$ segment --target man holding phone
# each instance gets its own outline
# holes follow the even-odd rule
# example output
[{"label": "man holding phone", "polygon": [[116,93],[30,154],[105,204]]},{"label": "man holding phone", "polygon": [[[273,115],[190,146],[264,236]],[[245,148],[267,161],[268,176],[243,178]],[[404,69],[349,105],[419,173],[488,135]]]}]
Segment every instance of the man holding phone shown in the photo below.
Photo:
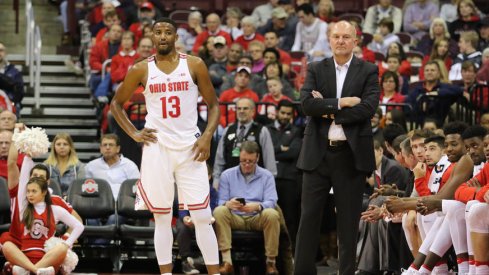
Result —
[{"label": "man holding phone", "polygon": [[266,274],[278,274],[275,263],[275,259],[278,254],[280,227],[280,214],[276,209],[277,195],[274,178],[271,172],[257,165],[259,158],[259,147],[257,143],[253,141],[246,141],[241,145],[240,152],[240,164],[224,171],[221,176],[218,190],[219,198],[219,206],[214,211],[214,217],[216,221],[216,232],[218,241],[219,251],[221,251],[223,263],[220,269],[220,274],[229,274],[233,273],[233,269],[231,255],[231,250],[232,230],[244,230],[263,231],[265,244],[266,266]]}]

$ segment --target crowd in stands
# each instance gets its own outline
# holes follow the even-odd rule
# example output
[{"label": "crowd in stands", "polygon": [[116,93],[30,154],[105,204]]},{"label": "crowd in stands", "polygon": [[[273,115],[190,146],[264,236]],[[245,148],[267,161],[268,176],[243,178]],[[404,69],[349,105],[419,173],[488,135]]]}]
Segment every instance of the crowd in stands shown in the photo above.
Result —
[{"label": "crowd in stands", "polygon": [[[299,221],[301,176],[295,165],[300,151],[303,132],[307,119],[303,117],[298,102],[301,85],[307,72],[307,63],[321,60],[332,55],[328,40],[328,29],[339,20],[350,20],[356,26],[359,43],[354,52],[355,56],[376,64],[379,68],[380,106],[371,121],[377,170],[365,181],[364,210],[360,230],[359,274],[399,274],[402,267],[406,274],[447,274],[449,269],[457,269],[460,274],[489,274],[489,231],[486,159],[489,153],[489,20],[471,0],[456,0],[440,3],[434,0],[408,0],[403,8],[394,6],[391,0],[381,0],[367,9],[366,14],[349,17],[334,12],[334,0],[271,0],[246,14],[237,7],[227,7],[222,15],[195,10],[187,12],[188,20],[179,24],[177,48],[179,52],[200,56],[205,61],[215,90],[221,104],[221,116],[209,168],[210,185],[220,250],[228,272],[232,267],[230,229],[258,229],[255,221],[234,227],[228,209],[240,203],[232,197],[244,198],[245,202],[262,201],[261,205],[250,204],[250,213],[266,212],[269,216],[264,233],[266,255],[276,257],[279,232],[285,228],[294,244]],[[119,136],[124,135],[111,116],[107,104],[132,65],[154,54],[151,23],[165,12],[152,0],[125,1],[103,0],[89,9],[79,9],[89,20],[92,37],[87,67],[90,72],[89,85],[102,113],[101,157],[85,165],[78,160],[74,143],[69,135],[60,133],[54,138],[49,156],[45,161],[53,181],[59,184],[64,196],[73,180],[94,177],[106,179],[110,184],[115,199],[123,180],[140,177],[136,164],[120,154]],[[0,89],[6,94],[0,117],[0,176],[7,177],[2,161],[8,153],[16,110],[20,110],[23,91],[21,79],[6,59],[5,48],[0,43]],[[337,252],[335,229],[331,223],[335,218],[334,205],[328,205],[324,211],[324,232],[319,244],[324,258],[318,258],[319,264],[335,266]],[[177,216],[177,232],[185,273],[195,274],[194,260],[199,254],[185,241],[192,224],[186,211]],[[143,127],[145,112],[141,86],[125,108],[137,128]],[[245,169],[255,168],[258,174],[250,180],[256,190],[244,192],[240,182],[238,167]],[[199,123],[206,124],[206,106],[199,106]],[[64,1],[60,10],[67,9]]]}]

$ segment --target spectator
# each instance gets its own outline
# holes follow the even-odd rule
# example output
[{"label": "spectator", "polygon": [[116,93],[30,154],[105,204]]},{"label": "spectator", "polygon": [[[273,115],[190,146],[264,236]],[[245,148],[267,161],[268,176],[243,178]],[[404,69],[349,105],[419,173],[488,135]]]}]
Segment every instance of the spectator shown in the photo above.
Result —
[{"label": "spectator", "polygon": [[114,91],[119,84],[123,81],[129,69],[135,62],[139,58],[139,54],[134,49],[134,35],[131,31],[127,31],[123,33],[121,43],[121,51],[112,58],[110,73],[110,77],[112,81],[113,89]]},{"label": "spectator", "polygon": [[[394,72],[390,71],[386,71],[381,78],[381,86],[382,88],[380,98],[380,104],[399,103],[404,103],[406,97],[400,94],[399,90],[400,86],[399,85],[399,76]],[[397,107],[390,106],[380,106],[384,115],[387,114],[385,113]]]},{"label": "spectator", "polygon": [[7,50],[4,44],[0,43],[0,90],[3,90],[7,94],[9,99],[15,104],[17,114],[20,114],[21,102],[24,96],[24,84],[22,76],[22,73],[17,70],[14,65],[8,62],[7,57]]},{"label": "spectator", "polygon": [[279,61],[282,65],[282,67],[284,74],[288,75],[290,68],[291,62],[292,60],[288,52],[283,50],[278,47],[279,42],[279,38],[276,32],[271,31],[264,34],[264,38],[265,38],[264,44],[266,48],[271,48],[275,49],[279,52],[280,58],[279,56]]},{"label": "spectator", "polygon": [[202,14],[198,11],[192,11],[188,16],[187,23],[180,24],[177,30],[180,42],[181,40],[185,46],[185,49],[187,53],[191,52],[193,46],[195,42],[197,36],[203,31],[202,22],[203,21]]},{"label": "spectator", "polygon": [[[275,158],[277,162],[277,168],[276,185],[278,197],[278,203],[281,207],[283,211],[286,224],[292,238],[292,242],[295,243],[295,238],[297,231],[300,217],[298,205],[300,205],[300,195],[299,172],[296,167],[296,163],[299,155],[302,141],[300,129],[293,125],[295,111],[293,103],[286,99],[282,99],[278,104],[278,110],[276,119],[271,124],[267,125],[269,131],[274,145]],[[268,80],[277,82],[276,80]]]},{"label": "spectator", "polygon": [[489,113],[484,113],[481,115],[480,122],[481,126],[482,126],[488,130],[489,132]]},{"label": "spectator", "polygon": [[394,26],[392,20],[389,18],[383,18],[379,23],[379,32],[373,35],[373,41],[367,46],[373,51],[380,52],[385,55],[387,54],[388,48],[390,44],[395,43],[400,43],[399,37],[393,33],[393,28]]},{"label": "spectator", "polygon": [[236,69],[238,65],[239,61],[243,54],[243,48],[240,44],[236,43],[234,43],[230,46],[227,57],[226,71],[229,73],[236,70]]},{"label": "spectator", "polygon": [[236,42],[242,45],[244,50],[248,52],[248,49],[249,43],[256,40],[257,41],[264,42],[264,38],[261,34],[256,32],[257,27],[255,19],[251,16],[245,16],[241,21],[241,28],[243,32],[243,34],[237,38],[236,37]]},{"label": "spectator", "polygon": [[216,187],[219,185],[219,180],[222,172],[227,169],[235,166],[239,164],[239,151],[241,146],[244,141],[257,141],[261,152],[261,157],[258,164],[268,170],[275,176],[277,171],[272,141],[268,129],[260,124],[253,121],[255,113],[256,106],[254,101],[248,98],[241,98],[236,102],[237,116],[237,122],[228,126],[224,129],[223,134],[219,141],[214,164],[213,175],[213,186]]},{"label": "spectator", "polygon": [[416,40],[420,40],[427,32],[429,28],[431,22],[434,18],[439,16],[439,9],[437,5],[430,0],[418,0],[413,2],[407,6],[404,14],[403,23],[404,32],[405,31],[413,35]]},{"label": "spectator", "polygon": [[422,126],[422,129],[425,129],[429,131],[434,133],[439,134],[439,130],[441,130],[441,129],[437,120],[433,118],[427,117],[424,122]]},{"label": "spectator", "polygon": [[269,92],[267,84],[267,80],[273,78],[279,79],[281,83],[283,89],[282,91],[285,96],[291,99],[296,97],[294,88],[286,78],[283,73],[280,62],[273,62],[265,66],[263,78],[256,85],[256,91],[260,99],[262,98]]},{"label": "spectator", "polygon": [[[462,90],[460,87],[440,82],[440,65],[435,61],[429,61],[424,67],[425,80],[412,88],[406,100],[406,102],[413,106],[413,113],[411,113],[411,119],[420,125],[422,124],[426,115],[433,116],[440,123],[444,121],[452,104],[462,95]],[[420,100],[426,100],[423,105]]]},{"label": "spectator", "polygon": [[446,22],[442,19],[438,17],[433,20],[431,24],[430,29],[428,34],[424,35],[417,45],[416,50],[421,52],[425,55],[431,54],[434,44],[438,41],[444,39],[448,40],[448,50],[451,58],[454,58],[458,53],[459,49],[456,41],[451,39]]},{"label": "spectator", "polygon": [[480,69],[479,69],[477,73],[477,77],[478,81],[484,82],[487,85],[489,82],[489,47],[485,49],[484,48],[482,55],[482,65]]},{"label": "spectator", "polygon": [[393,124],[397,124],[401,126],[405,133],[406,131],[407,133],[407,123],[406,118],[404,112],[399,109],[395,108],[391,109],[392,110],[387,111],[385,115],[384,116],[385,120],[384,121],[384,135],[385,137],[386,127]]},{"label": "spectator", "polygon": [[251,15],[252,16],[254,17],[256,22],[259,27],[263,26],[271,19],[273,11],[274,8],[278,7],[278,4],[279,0],[269,0],[268,3],[260,5],[254,8],[254,9]]},{"label": "spectator", "polygon": [[273,31],[278,34],[279,40],[278,47],[286,51],[290,51],[294,42],[296,26],[296,23],[294,18],[288,15],[288,13],[281,7],[275,7],[272,12],[272,18],[268,20],[264,26],[258,28],[258,32],[264,35],[265,33]]},{"label": "spectator", "polygon": [[[118,15],[121,10],[116,9],[115,3],[111,0],[103,0],[101,6],[96,6],[92,9],[91,13],[87,16],[90,21],[90,17],[92,14],[92,19],[95,21],[90,22],[90,27],[91,37],[95,37],[100,30],[107,26],[104,19],[107,13],[111,11],[116,12]],[[68,15],[63,13],[67,13],[67,10],[62,10],[67,8],[67,2],[69,1],[64,1],[66,4],[61,4],[60,7],[61,14],[62,17],[67,16]],[[67,19],[62,19],[63,21],[63,25],[65,33],[68,33],[68,24]],[[97,20],[93,15],[99,11],[100,14],[95,17],[99,17]],[[123,16],[123,13],[119,14]],[[95,22],[96,19],[98,22]],[[65,22],[64,20],[66,20],[66,24]],[[66,5],[66,7],[63,6]],[[116,3],[119,4],[121,3]]]},{"label": "spectator", "polygon": [[70,186],[74,179],[85,179],[85,165],[78,158],[73,141],[70,135],[66,133],[58,133],[53,139],[49,156],[44,162],[48,167],[50,172],[50,179],[59,183],[62,191],[62,197],[65,197]]},{"label": "spectator", "polygon": [[93,46],[90,52],[90,56],[89,61],[91,72],[89,86],[92,92],[96,90],[101,81],[101,75],[103,64],[106,60],[110,59],[120,51],[120,46],[123,28],[119,25],[114,25],[110,28],[108,40],[102,41]]},{"label": "spectator", "polygon": [[194,45],[192,49],[192,53],[196,55],[200,52],[202,47],[204,43],[209,37],[222,36],[225,38],[227,46],[231,46],[232,40],[229,34],[220,28],[221,23],[220,18],[216,13],[212,13],[206,16],[206,30],[197,35]]},{"label": "spectator", "polygon": [[151,39],[147,37],[143,37],[139,42],[137,50],[138,55],[139,53],[140,58],[147,58],[153,54],[153,49],[154,49],[152,40]]},{"label": "spectator", "polygon": [[227,73],[227,63],[228,47],[226,44],[226,39],[222,36],[216,36],[213,40],[213,50],[211,54],[211,58],[206,61],[206,63],[209,69],[209,74],[211,78],[212,83],[214,87],[220,87],[222,83],[223,76]]},{"label": "spectator", "polygon": [[327,41],[326,36],[327,29],[328,27],[327,23],[323,21],[316,17],[313,9],[310,4],[304,4],[296,8],[297,15],[299,19],[299,23],[297,24],[296,29],[294,43],[292,47],[291,51],[302,51],[306,53],[311,57],[315,56],[314,55],[314,48],[318,48],[318,43],[324,43]]},{"label": "spectator", "polygon": [[266,274],[278,274],[275,263],[278,254],[281,214],[275,209],[278,198],[274,178],[271,172],[259,167],[258,163],[260,156],[260,147],[256,142],[250,141],[244,141],[239,152],[239,165],[231,168],[223,172],[218,189],[219,199],[218,207],[214,211],[214,216],[216,220],[216,233],[220,251],[222,256],[223,264],[220,270],[220,274],[228,274],[233,272],[233,268],[231,256],[231,233],[232,229],[263,231],[265,243],[266,269]]},{"label": "spectator", "polygon": [[155,8],[153,4],[150,2],[143,2],[139,7],[139,12],[138,17],[139,21],[134,23],[130,25],[129,30],[134,33],[134,39],[136,45],[143,36],[143,30],[145,26],[151,26],[153,25],[156,14]]},{"label": "spectator", "polygon": [[474,110],[479,112],[482,110],[489,110],[489,88],[488,86],[478,82],[476,78],[477,69],[474,63],[470,61],[464,61],[461,66],[462,70],[462,74],[463,88],[464,90],[463,95],[467,100],[470,107]]},{"label": "spectator", "polygon": [[[9,154],[10,146],[12,146],[12,138],[13,132],[10,130],[0,129],[0,177],[2,177],[8,180],[8,171],[7,158]],[[17,161],[17,165],[19,169],[21,168],[25,155],[23,154],[19,154],[18,157]]]},{"label": "spectator", "polygon": [[109,11],[104,15],[104,19],[103,21],[104,27],[99,30],[96,35],[96,36],[92,37],[92,45],[94,45],[104,40],[108,40],[108,33],[112,25],[121,25],[121,22],[116,12],[114,11]]},{"label": "spectator", "polygon": [[242,35],[243,33],[242,29],[240,29],[240,22],[242,17],[242,13],[239,7],[228,7],[226,10],[226,25],[222,26],[223,30],[230,34],[231,37],[234,42],[238,37]]},{"label": "spectator", "polygon": [[420,80],[424,80],[424,68],[425,64],[429,61],[438,60],[442,61],[447,71],[451,68],[453,61],[449,54],[449,40],[443,38],[439,40],[436,40],[434,44],[430,55],[426,55],[423,59],[422,64],[419,71],[419,78]]},{"label": "spectator", "polygon": [[[395,42],[390,44],[387,52],[387,56],[396,55],[400,57],[401,61],[400,66],[397,71],[401,76],[405,76],[409,78],[411,75],[411,65],[407,59],[406,55],[403,48],[402,44],[398,42]],[[386,62],[382,62],[380,63],[379,64],[379,72],[381,73],[386,69],[388,68],[388,64],[384,63]]]},{"label": "spectator", "polygon": [[276,116],[276,110],[281,100],[293,101],[289,97],[285,96],[282,91],[283,90],[283,86],[280,78],[275,77],[273,78],[269,78],[266,80],[267,90],[269,92],[262,97],[261,102],[266,103],[272,103],[272,105],[260,105],[258,113],[261,115],[266,115],[270,119],[275,120]]},{"label": "spectator", "polygon": [[254,74],[255,73],[261,74],[265,66],[263,55],[265,48],[263,43],[259,41],[253,41],[249,43],[248,53],[249,52],[252,58],[253,62],[253,66],[251,70]]},{"label": "spectator", "polygon": [[[452,38],[458,41],[462,32],[465,32],[473,30],[479,30],[480,26],[480,18],[477,12],[475,5],[472,0],[462,0],[458,2],[457,8],[458,18],[449,25],[450,34]],[[475,48],[477,48],[478,44]]]},{"label": "spectator", "polygon": [[401,94],[405,95],[408,93],[409,87],[409,83],[410,77],[403,75],[400,74],[399,71],[402,61],[400,55],[396,54],[391,54],[393,55],[389,55],[386,57],[387,65],[387,70],[380,75],[382,75],[386,72],[388,71],[393,72],[398,76],[399,88],[398,92],[401,92]]},{"label": "spectator", "polygon": [[374,34],[379,33],[380,29],[380,22],[385,18],[389,18],[393,23],[393,30],[390,32],[396,33],[400,32],[401,28],[402,20],[402,13],[401,9],[392,5],[392,0],[379,0],[378,4],[370,6],[367,10],[365,17],[365,21],[363,25],[363,32]]},{"label": "spectator", "polygon": [[[219,102],[224,103],[231,103],[236,102],[237,99],[242,98],[248,98],[254,102],[258,102],[259,98],[257,94],[252,90],[249,87],[251,72],[249,68],[244,66],[240,66],[236,71],[235,78],[235,86],[231,89],[222,92],[219,98]],[[236,115],[235,108],[237,107],[231,105],[225,106],[221,106],[221,114],[220,123],[222,127],[226,127],[229,123],[234,123],[236,119]]]},{"label": "spectator", "polygon": [[480,52],[489,47],[489,17],[487,17],[481,20],[481,22],[479,32],[480,37],[478,50],[479,48]]},{"label": "spectator", "polygon": [[106,180],[110,184],[115,201],[117,200],[120,187],[123,182],[128,179],[140,179],[140,174],[137,165],[133,162],[120,154],[120,141],[118,136],[114,134],[107,134],[102,136],[100,143],[100,152],[102,156],[87,163],[85,167],[86,177],[89,178],[98,178]]},{"label": "spectator", "polygon": [[442,4],[441,6],[440,13],[440,18],[444,20],[444,22],[450,23],[458,19],[457,3],[461,1],[459,0],[451,0],[450,2]]},{"label": "spectator", "polygon": [[456,80],[462,80],[461,71],[461,66],[462,62],[468,60],[473,62],[477,69],[481,67],[482,61],[482,53],[477,50],[479,38],[477,33],[474,31],[468,31],[470,32],[465,32],[460,35],[459,44],[460,52],[454,60],[454,63],[451,68],[449,74],[449,78],[451,81]]},{"label": "spectator", "polygon": [[0,130],[6,130],[13,131],[15,126],[16,121],[17,123],[17,118],[13,112],[6,110],[5,110],[0,113]]},{"label": "spectator", "polygon": [[[233,88],[235,84],[235,80],[236,70],[235,70],[230,73],[229,73],[224,76],[223,83],[220,88],[220,91],[224,91]],[[236,66],[240,67],[243,66],[247,67],[251,70],[253,63],[252,57],[248,55],[244,55],[239,58],[238,65]],[[261,82],[262,81],[262,77],[258,74],[252,73],[250,77],[250,86],[251,90],[256,91],[258,86]]]},{"label": "spectator", "polygon": [[337,19],[334,15],[334,4],[332,0],[320,0],[317,6],[317,15],[319,19],[327,23],[335,22],[338,20]]},{"label": "spectator", "polygon": [[380,106],[379,106],[374,114],[371,119],[371,126],[373,137],[374,140],[378,140],[381,144],[384,144],[383,130],[380,123],[383,119],[383,115]]}]

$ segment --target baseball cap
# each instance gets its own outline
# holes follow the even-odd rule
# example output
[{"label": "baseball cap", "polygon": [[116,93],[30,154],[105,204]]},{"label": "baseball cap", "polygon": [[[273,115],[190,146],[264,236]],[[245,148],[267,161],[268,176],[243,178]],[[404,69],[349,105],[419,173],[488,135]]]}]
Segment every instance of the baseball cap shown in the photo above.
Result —
[{"label": "baseball cap", "polygon": [[284,18],[287,18],[288,16],[287,12],[281,7],[277,7],[272,10],[272,17],[278,18],[280,19]]},{"label": "baseball cap", "polygon": [[238,73],[244,71],[248,73],[250,76],[251,72],[251,69],[249,67],[243,66],[241,66],[237,68],[236,71]]},{"label": "baseball cap", "polygon": [[222,45],[226,45],[226,39],[222,36],[217,36],[215,37],[214,37],[213,41],[213,45],[221,44]]},{"label": "baseball cap", "polygon": [[145,9],[152,10],[154,9],[154,5],[150,2],[146,2],[142,4],[141,5],[139,9]]}]

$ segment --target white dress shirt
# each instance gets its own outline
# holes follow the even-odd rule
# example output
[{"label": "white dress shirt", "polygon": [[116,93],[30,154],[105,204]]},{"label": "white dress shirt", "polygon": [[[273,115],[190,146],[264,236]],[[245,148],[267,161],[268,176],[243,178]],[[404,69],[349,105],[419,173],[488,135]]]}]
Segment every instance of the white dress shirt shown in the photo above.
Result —
[{"label": "white dress shirt", "polygon": [[[336,75],[336,98],[341,98],[342,92],[343,87],[347,72],[349,67],[352,60],[353,54],[348,61],[343,65],[339,65],[333,57],[336,70],[335,69]],[[341,124],[337,124],[333,121],[329,129],[328,134],[328,140],[347,140]],[[339,102],[338,100],[338,109],[340,109]]]}]

